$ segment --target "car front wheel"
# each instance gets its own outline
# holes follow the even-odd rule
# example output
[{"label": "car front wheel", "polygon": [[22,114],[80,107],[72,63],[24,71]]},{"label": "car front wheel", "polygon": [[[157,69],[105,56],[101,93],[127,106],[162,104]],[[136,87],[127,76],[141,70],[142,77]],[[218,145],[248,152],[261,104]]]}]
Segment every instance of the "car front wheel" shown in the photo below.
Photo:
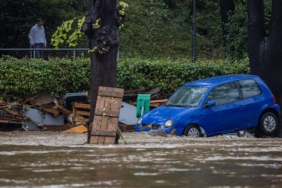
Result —
[{"label": "car front wheel", "polygon": [[191,125],[189,126],[185,129],[184,135],[186,136],[193,137],[201,137],[202,135],[200,131],[199,126],[195,125]]},{"label": "car front wheel", "polygon": [[259,125],[260,130],[266,135],[270,135],[274,133],[277,129],[279,127],[279,123],[278,119],[275,114],[272,113],[272,112],[268,112],[264,114],[263,115],[260,120]]}]

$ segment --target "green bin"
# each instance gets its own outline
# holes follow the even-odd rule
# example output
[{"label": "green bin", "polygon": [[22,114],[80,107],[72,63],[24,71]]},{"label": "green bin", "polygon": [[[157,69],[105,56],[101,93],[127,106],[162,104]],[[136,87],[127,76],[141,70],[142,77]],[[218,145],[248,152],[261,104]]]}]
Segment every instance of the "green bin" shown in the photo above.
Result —
[{"label": "green bin", "polygon": [[136,117],[140,117],[144,114],[148,112],[149,112],[150,108],[150,100],[151,94],[138,94],[137,101]]}]

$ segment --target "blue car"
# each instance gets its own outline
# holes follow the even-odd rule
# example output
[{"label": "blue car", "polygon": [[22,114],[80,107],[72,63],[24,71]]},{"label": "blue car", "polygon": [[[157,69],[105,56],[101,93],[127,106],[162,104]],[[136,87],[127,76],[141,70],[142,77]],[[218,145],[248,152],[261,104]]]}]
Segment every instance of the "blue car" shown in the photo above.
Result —
[{"label": "blue car", "polygon": [[187,83],[176,90],[166,103],[150,111],[139,118],[135,128],[136,132],[155,130],[163,130],[168,134],[173,133],[179,136],[183,135],[196,137],[207,136],[207,137],[254,128],[263,135],[273,135],[278,129],[280,125],[279,117],[280,115],[280,107],[276,102],[275,98],[266,84],[258,76],[254,75],[234,74],[208,78]]}]

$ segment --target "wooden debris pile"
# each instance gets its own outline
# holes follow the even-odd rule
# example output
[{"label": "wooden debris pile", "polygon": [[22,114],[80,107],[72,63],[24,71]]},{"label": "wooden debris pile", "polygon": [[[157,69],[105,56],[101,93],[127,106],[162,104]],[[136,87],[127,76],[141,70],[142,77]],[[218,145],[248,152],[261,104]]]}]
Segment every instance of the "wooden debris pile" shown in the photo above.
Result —
[{"label": "wooden debris pile", "polygon": [[42,130],[46,126],[50,127],[48,129],[54,130],[58,130],[70,128],[70,127],[67,123],[62,126],[63,127],[49,125],[45,125],[40,122],[33,122],[33,121],[32,117],[28,117],[26,113],[29,109],[34,109],[38,110],[43,119],[46,114],[52,114],[54,117],[63,115],[62,116],[66,117],[71,114],[71,112],[60,105],[58,103],[57,99],[56,99],[50,95],[52,94],[44,93],[38,95],[30,97],[25,97],[23,103],[10,103],[0,100],[0,124],[11,124],[11,126],[16,125],[22,125],[26,122],[31,122],[35,123],[39,130]]},{"label": "wooden debris pile", "polygon": [[[74,129],[74,127],[84,125],[87,121],[89,117],[90,111],[90,105],[89,96],[87,102],[80,103],[81,101],[77,102],[75,101],[71,103],[72,109],[69,109],[65,103],[64,105],[64,99],[54,98],[51,94],[47,93],[43,93],[33,96],[28,96],[23,98],[24,102],[20,103],[12,103],[0,100],[0,131],[4,124],[23,126],[25,124],[29,124],[34,123],[38,128],[38,130],[69,130],[68,132],[72,131],[85,132],[85,127],[78,127]],[[129,101],[130,105],[136,105],[137,96],[141,93],[150,94],[151,96],[150,107],[154,108],[165,102],[168,99],[159,99],[159,88],[148,91],[142,89],[137,89],[124,91],[122,98],[122,101]],[[57,117],[61,116],[65,119],[63,123],[50,122],[35,120],[30,116],[27,115],[27,113],[30,109],[37,110],[41,114],[44,119],[47,115],[50,117]],[[119,129],[123,132],[134,132],[134,124],[129,125],[119,121],[118,124]]]},{"label": "wooden debris pile", "polygon": [[9,123],[18,124],[22,124],[22,121],[25,121],[27,118],[22,115],[23,114],[17,111],[21,110],[21,105],[17,103],[8,103],[4,101],[0,100],[0,123],[4,123],[5,124]]}]

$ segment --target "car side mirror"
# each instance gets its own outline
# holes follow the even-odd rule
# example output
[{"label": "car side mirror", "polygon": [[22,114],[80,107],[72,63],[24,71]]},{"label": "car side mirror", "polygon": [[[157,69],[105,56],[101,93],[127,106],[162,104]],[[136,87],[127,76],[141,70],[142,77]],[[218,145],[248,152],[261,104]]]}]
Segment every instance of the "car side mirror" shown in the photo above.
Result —
[{"label": "car side mirror", "polygon": [[207,101],[206,106],[207,107],[211,107],[216,105],[215,101],[214,101],[210,100],[212,101]]}]

